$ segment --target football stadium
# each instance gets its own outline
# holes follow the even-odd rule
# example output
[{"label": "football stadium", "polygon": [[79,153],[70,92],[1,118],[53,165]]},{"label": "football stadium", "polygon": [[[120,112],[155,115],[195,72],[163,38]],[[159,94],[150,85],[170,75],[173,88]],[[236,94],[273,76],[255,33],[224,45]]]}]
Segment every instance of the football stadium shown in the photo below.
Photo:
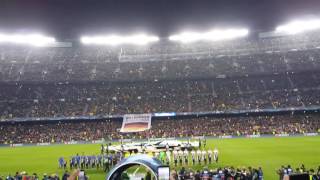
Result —
[{"label": "football stadium", "polygon": [[120,1],[91,2],[87,1],[60,2],[40,1],[20,2],[6,1],[0,2],[0,180],[161,180],[320,180],[320,2],[302,2],[295,0],[279,2],[274,0],[260,2],[247,0],[241,2],[199,1]]}]

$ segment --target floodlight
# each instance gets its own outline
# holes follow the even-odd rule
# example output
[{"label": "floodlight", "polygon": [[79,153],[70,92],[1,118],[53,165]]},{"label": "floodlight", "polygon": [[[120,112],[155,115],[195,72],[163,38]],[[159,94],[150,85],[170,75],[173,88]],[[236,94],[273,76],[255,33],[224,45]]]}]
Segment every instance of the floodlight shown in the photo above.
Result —
[{"label": "floodlight", "polygon": [[303,20],[305,21],[299,20],[293,21],[287,24],[283,25],[280,26],[276,28],[276,32],[290,34],[295,34],[313,30],[320,29],[320,19],[314,19],[312,20]]},{"label": "floodlight", "polygon": [[144,45],[146,45],[146,44],[159,41],[159,37],[154,36],[150,36],[143,34],[135,34],[137,35],[125,36],[114,35],[102,36],[85,36],[81,37],[81,41],[84,45],[85,44],[106,45],[115,46],[123,44]]},{"label": "floodlight", "polygon": [[169,37],[169,40],[174,41],[178,41],[184,43],[190,43],[198,41],[215,41],[228,40],[247,36],[249,32],[247,29],[231,29],[221,30],[215,29],[217,30],[214,30],[202,33],[196,32],[184,32],[180,34],[173,35]]},{"label": "floodlight", "polygon": [[35,46],[45,46],[51,43],[55,43],[55,39],[51,37],[49,37],[39,34],[4,34],[0,33],[0,43],[6,43],[21,44],[25,44]]}]

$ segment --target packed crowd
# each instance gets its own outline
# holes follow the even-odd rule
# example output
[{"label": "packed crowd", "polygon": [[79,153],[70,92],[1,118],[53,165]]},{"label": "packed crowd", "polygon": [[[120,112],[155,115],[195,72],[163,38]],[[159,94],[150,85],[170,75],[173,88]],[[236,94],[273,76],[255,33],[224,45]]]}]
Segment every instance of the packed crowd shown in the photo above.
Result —
[{"label": "packed crowd", "polygon": [[99,82],[93,83],[57,84],[2,84],[0,87],[0,119],[22,118],[53,117],[90,116],[102,116],[135,113],[179,112],[219,111],[238,110],[290,108],[295,107],[306,108],[320,105],[320,72],[309,72],[308,73],[290,74],[247,77],[194,80],[175,81],[141,82],[119,82],[107,83]]},{"label": "packed crowd", "polygon": [[151,129],[143,132],[126,134],[118,132],[120,131],[122,120],[97,120],[65,122],[28,122],[26,123],[20,122],[5,124],[0,124],[0,144],[25,143],[62,143],[74,141],[88,141],[106,139],[138,139],[164,137],[177,137],[208,136],[225,136],[230,135],[234,136],[249,135],[261,135],[266,134],[270,135],[281,134],[292,134],[315,133],[320,132],[320,126],[319,115],[278,115],[276,116],[238,117],[231,117],[219,118],[207,117],[183,119],[153,120]]},{"label": "packed crowd", "polygon": [[283,166],[277,170],[277,174],[279,175],[279,179],[281,180],[285,180],[289,179],[288,176],[293,175],[307,174],[308,175],[310,180],[319,180],[320,178],[320,166],[316,169],[310,168],[312,169],[307,169],[304,165],[303,163],[301,166],[294,169],[291,165]]},{"label": "packed crowd", "polygon": [[[202,179],[211,180],[230,180],[228,179],[237,180],[263,180],[263,172],[261,167],[255,168],[250,167],[246,168],[225,167],[225,168],[212,169],[205,168],[201,170],[193,171],[195,170],[182,168],[179,170],[172,170],[171,175],[171,179],[176,180],[204,180]],[[302,164],[299,168],[294,169],[289,165],[287,166],[283,166],[276,172],[279,176],[279,180],[289,180],[288,176],[291,176],[305,174],[307,177],[307,179],[314,180],[320,180],[320,167],[317,169],[308,169]]]},{"label": "packed crowd", "polygon": [[1,144],[6,143],[14,142],[27,143],[32,143],[61,142],[61,143],[69,141],[84,141],[99,140],[102,138],[109,138],[111,139],[119,137],[119,132],[116,130],[121,127],[121,121],[111,120],[104,121],[98,121],[76,122],[74,123],[70,122],[48,123],[40,123],[32,124],[34,123],[7,125],[1,125],[1,141],[0,139]]},{"label": "packed crowd", "polygon": [[58,48],[29,48],[21,46],[0,46],[0,119],[7,119],[23,117],[31,118],[46,117],[95,116],[115,115],[129,113],[218,111],[272,108],[281,108],[304,107],[319,105],[320,63],[320,41],[316,31],[301,35],[254,40],[246,39],[225,42],[188,44],[162,43],[144,47],[80,47]]},{"label": "packed crowd", "polygon": [[[309,50],[304,50],[283,52],[269,53],[251,54],[231,56],[209,56],[200,58],[189,55],[183,60],[173,60],[149,61],[141,62],[132,60],[131,62],[112,62],[104,63],[98,62],[92,57],[88,60],[80,60],[76,56],[69,61],[68,56],[62,60],[56,60],[52,59],[48,62],[41,62],[41,60],[31,60],[33,57],[24,57],[25,60],[19,60],[13,61],[14,57],[5,57],[4,60],[0,60],[0,80],[8,82],[23,82],[27,81],[36,82],[63,82],[86,81],[118,81],[155,80],[180,79],[197,78],[213,78],[221,76],[242,76],[260,74],[270,74],[291,72],[310,71],[318,70],[320,66],[320,49],[313,49]],[[6,63],[7,58],[11,61]],[[46,58],[41,56],[37,58]]]},{"label": "packed crowd", "polygon": [[[61,177],[57,174],[56,173],[50,174],[44,173],[43,176],[39,175],[36,173],[28,174],[28,173],[24,171],[20,172],[17,172],[13,175],[10,174],[5,177],[4,176],[0,176],[0,180],[61,180],[76,180],[78,179],[76,175],[74,178],[72,174],[76,174],[75,173],[71,173],[66,170]],[[90,177],[85,174],[84,173],[83,180],[88,180],[89,178]]]},{"label": "packed crowd", "polygon": [[254,39],[239,39],[232,41],[208,43],[187,44],[173,43],[157,43],[153,45],[142,47],[78,47],[56,48],[32,48],[12,46],[0,46],[0,81],[41,81],[45,82],[50,81],[60,82],[71,81],[113,80],[162,79],[171,79],[195,77],[215,77],[221,75],[243,75],[261,73],[274,73],[295,72],[303,70],[314,70],[319,69],[319,55],[320,40],[318,31],[299,35],[281,37]]},{"label": "packed crowd", "polygon": [[[250,167],[245,168],[245,167],[238,168],[232,167],[226,167],[214,169],[209,169],[205,167],[199,170],[195,170],[191,168],[186,168],[182,167],[180,170],[172,169],[170,173],[170,180],[231,180],[229,179],[238,180],[264,180],[264,175],[263,171],[261,167],[256,168]],[[290,175],[292,176],[295,175],[306,174],[310,180],[320,180],[320,167],[317,169],[308,169],[302,164],[299,168],[293,169],[290,165],[279,168],[276,172],[279,176],[279,180],[288,180]],[[42,179],[43,180],[60,180],[60,177],[56,174],[48,175],[44,174],[42,178],[37,175],[37,173],[33,173],[32,175],[29,175],[25,172],[18,172],[14,175],[9,175],[5,177],[0,176],[0,180],[38,180]],[[70,177],[70,173],[66,170],[61,177],[61,180],[66,180]],[[90,178],[85,174],[85,180]]]},{"label": "packed crowd", "polygon": [[175,180],[232,180],[263,180],[263,171],[261,167],[255,168],[250,167],[246,168],[245,168],[224,167],[224,168],[211,169],[205,168],[201,170],[194,170],[190,169],[182,168],[178,171],[174,170],[171,171],[171,175],[170,179]]},{"label": "packed crowd", "polygon": [[[260,167],[256,169],[251,167],[245,168],[238,168],[228,167],[208,170],[206,167],[202,170],[198,170],[186,169],[184,167],[177,171],[175,169],[171,170],[170,180],[226,180],[230,179],[241,180],[263,180],[263,172]],[[41,180],[39,179],[46,180],[60,180],[60,177],[56,174],[48,175],[44,174],[42,178],[35,173],[29,175],[25,172],[20,173],[18,171],[14,176],[10,175],[4,178],[0,176],[0,180]],[[66,180],[70,177],[70,173],[67,171],[61,176],[61,180]],[[120,177],[127,177],[121,180],[129,180],[129,175]],[[85,176],[85,180],[87,180],[90,178],[87,176]],[[151,180],[151,178],[146,177],[145,180]],[[74,178],[70,180],[75,180]]]}]

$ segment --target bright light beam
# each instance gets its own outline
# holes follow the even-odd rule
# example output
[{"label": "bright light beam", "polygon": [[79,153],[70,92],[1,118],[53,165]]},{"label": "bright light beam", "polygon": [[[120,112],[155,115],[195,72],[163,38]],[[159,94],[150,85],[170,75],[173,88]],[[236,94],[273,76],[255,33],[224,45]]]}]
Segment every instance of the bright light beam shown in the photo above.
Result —
[{"label": "bright light beam", "polygon": [[174,41],[178,41],[184,43],[190,43],[198,41],[216,41],[229,40],[233,39],[247,36],[249,33],[250,32],[246,29],[228,29],[226,30],[214,30],[202,33],[194,32],[184,32],[180,34],[173,35],[169,37],[169,40]]},{"label": "bright light beam", "polygon": [[106,45],[115,46],[123,44],[143,45],[147,45],[146,44],[159,41],[159,37],[154,36],[150,36],[143,34],[136,34],[138,35],[126,36],[113,35],[105,36],[85,36],[81,37],[81,42],[84,44],[88,45],[92,44],[99,45]]},{"label": "bright light beam", "polygon": [[54,43],[55,41],[56,40],[52,37],[48,37],[40,34],[4,34],[0,33],[0,43],[8,43],[19,44],[23,44],[35,46],[45,46],[51,43]]},{"label": "bright light beam", "polygon": [[279,26],[276,28],[276,32],[289,34],[291,35],[304,32],[313,30],[320,29],[320,19],[315,19],[311,20],[307,20],[301,21],[303,20],[298,20],[290,22],[287,24]]}]

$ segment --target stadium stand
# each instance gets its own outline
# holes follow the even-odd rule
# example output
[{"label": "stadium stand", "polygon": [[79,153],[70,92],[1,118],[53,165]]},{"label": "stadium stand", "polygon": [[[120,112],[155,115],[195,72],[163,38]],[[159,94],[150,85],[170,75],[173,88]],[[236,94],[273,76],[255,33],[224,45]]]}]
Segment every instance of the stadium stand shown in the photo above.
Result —
[{"label": "stadium stand", "polygon": [[[132,113],[181,112],[226,112],[236,110],[275,110],[283,108],[319,109],[320,103],[320,41],[316,31],[300,35],[260,39],[246,39],[215,43],[182,44],[163,42],[144,47],[85,47],[57,48],[35,48],[6,45],[0,47],[0,117],[1,121],[19,118],[26,120],[35,120],[42,117],[62,118],[62,122],[42,122],[23,124],[24,128],[20,128],[23,123],[0,124],[1,130],[0,143],[24,143],[77,141],[96,140],[105,137],[118,139],[120,135],[118,131],[120,124],[117,120],[89,121],[63,122],[63,118],[80,116],[99,117]],[[219,118],[209,117],[193,118],[171,121],[155,120],[150,131],[125,136],[142,138],[153,137],[179,137],[204,135],[209,136],[289,133],[293,134],[319,131],[318,115],[298,115],[275,116],[269,114],[268,116],[250,117],[229,117]],[[175,131],[179,121],[184,121],[179,131]],[[68,129],[68,133],[61,133],[64,129]],[[196,127],[190,130],[189,126]],[[211,129],[212,126],[220,128]],[[239,126],[240,121],[243,126]]]},{"label": "stadium stand", "polygon": [[[65,48],[35,48],[5,45],[0,47],[0,144],[4,145],[65,143],[76,142],[81,143],[108,140],[162,138],[183,138],[188,139],[201,136],[219,138],[230,137],[273,136],[318,135],[320,131],[319,111],[320,104],[320,40],[317,31],[294,36],[254,39],[246,39],[215,43],[181,44],[162,42],[144,47],[83,47],[77,46]],[[212,170],[205,169],[195,171],[191,169],[172,170],[172,179],[196,179],[209,177],[242,179],[261,179],[262,170],[258,168],[240,168],[226,167]],[[120,133],[121,122],[118,118],[125,114],[138,113],[160,113],[163,112],[173,112],[179,115],[175,117],[153,117],[151,130],[133,133]],[[311,178],[319,178],[319,171],[305,169],[301,167],[295,170],[289,166],[280,168],[277,172],[281,179],[285,176],[300,177],[305,175]],[[249,111],[252,113],[232,114],[241,111]],[[28,176],[18,172],[16,177]],[[50,179],[58,179],[58,175],[53,175]],[[44,120],[40,118],[53,118],[54,120]]]},{"label": "stadium stand", "polygon": [[239,117],[233,117],[217,118],[209,117],[181,119],[153,120],[151,129],[147,131],[136,133],[120,133],[121,121],[117,120],[99,120],[79,121],[75,120],[67,122],[63,121],[43,122],[14,122],[0,125],[0,144],[27,143],[62,143],[76,141],[89,141],[100,140],[103,138],[110,140],[119,139],[132,139],[163,138],[172,137],[183,138],[205,136],[219,137],[220,136],[235,136],[258,135],[296,135],[310,133],[320,132],[320,126],[319,115],[280,115],[276,116]]},{"label": "stadium stand", "polygon": [[112,82],[74,83],[62,84],[56,83],[40,84],[10,83],[2,84],[0,88],[0,99],[1,119],[7,119],[21,117],[63,117],[89,115],[87,116],[112,115],[131,113],[181,112],[221,111],[230,110],[263,109],[270,109],[300,107],[306,108],[320,105],[319,99],[320,91],[319,87],[320,81],[320,72],[309,72],[307,73],[281,74],[275,75],[247,77],[240,77],[221,79],[179,80],[172,81],[144,82]]}]

